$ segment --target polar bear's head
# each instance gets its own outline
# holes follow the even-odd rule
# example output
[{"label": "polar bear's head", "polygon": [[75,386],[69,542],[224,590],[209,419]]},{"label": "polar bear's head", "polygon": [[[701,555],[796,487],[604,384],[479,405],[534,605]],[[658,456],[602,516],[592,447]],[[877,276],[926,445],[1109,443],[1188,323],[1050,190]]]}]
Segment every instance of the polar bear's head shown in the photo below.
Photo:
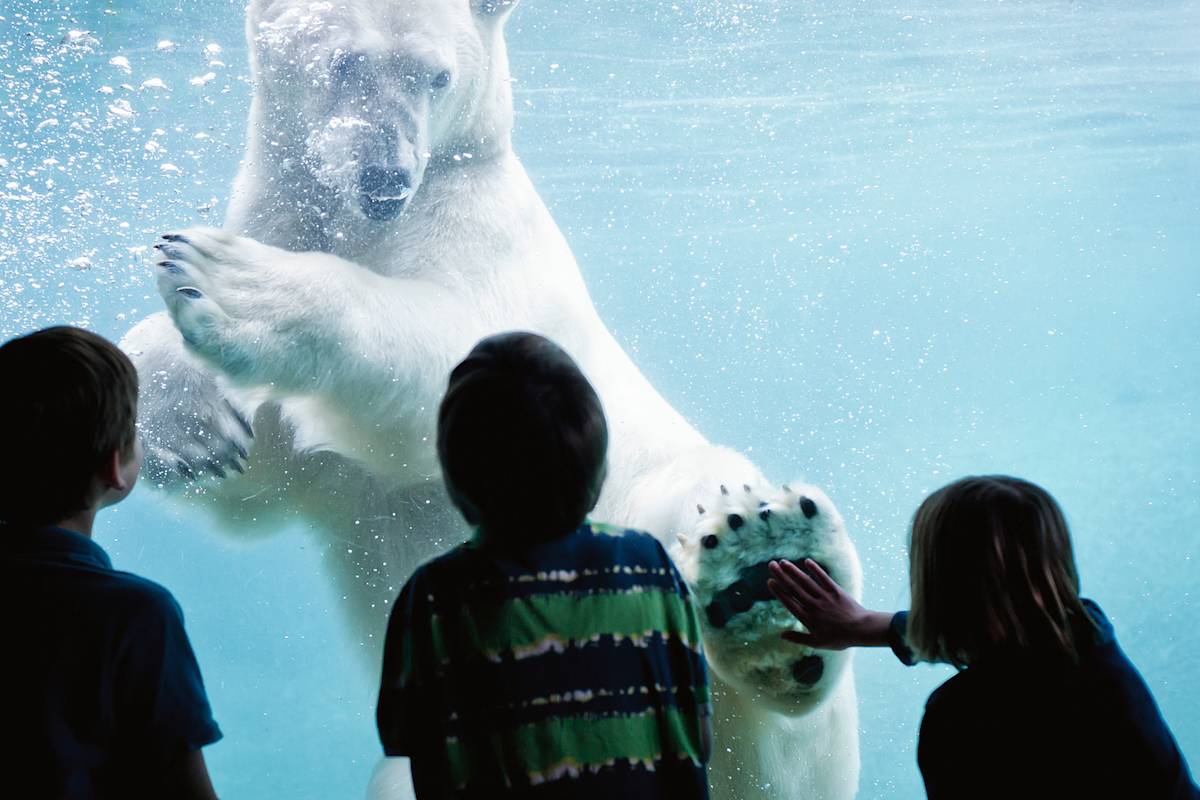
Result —
[{"label": "polar bear's head", "polygon": [[343,206],[373,222],[385,222],[397,218],[416,194],[431,165],[451,166],[494,155],[510,147],[512,112],[510,81],[501,27],[517,0],[253,0],[248,10],[247,26],[255,88],[255,119],[264,147],[280,151],[267,155],[307,174],[314,196],[336,197]]}]

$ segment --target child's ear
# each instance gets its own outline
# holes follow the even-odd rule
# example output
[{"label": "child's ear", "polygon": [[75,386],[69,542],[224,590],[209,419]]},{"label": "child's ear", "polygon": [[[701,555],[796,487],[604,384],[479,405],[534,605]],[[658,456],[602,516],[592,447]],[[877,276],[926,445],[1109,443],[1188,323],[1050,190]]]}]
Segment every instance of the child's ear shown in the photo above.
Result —
[{"label": "child's ear", "polygon": [[123,457],[121,449],[117,448],[107,457],[103,461],[97,476],[104,488],[113,489],[119,492],[125,492],[132,487],[132,482],[136,479],[136,474],[131,478],[127,466],[129,458]]}]

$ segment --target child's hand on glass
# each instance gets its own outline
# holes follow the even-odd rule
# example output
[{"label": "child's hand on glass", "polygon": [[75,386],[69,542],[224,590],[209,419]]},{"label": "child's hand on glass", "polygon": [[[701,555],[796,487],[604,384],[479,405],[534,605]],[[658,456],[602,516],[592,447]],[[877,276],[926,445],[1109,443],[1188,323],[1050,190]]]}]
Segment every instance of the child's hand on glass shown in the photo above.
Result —
[{"label": "child's hand on glass", "polygon": [[805,628],[807,632],[787,631],[781,635],[789,641],[816,649],[839,650],[854,646],[886,646],[891,615],[866,609],[847,593],[812,559],[804,559],[803,568],[790,561],[772,561],[769,566],[771,577],[768,581],[769,590]]}]

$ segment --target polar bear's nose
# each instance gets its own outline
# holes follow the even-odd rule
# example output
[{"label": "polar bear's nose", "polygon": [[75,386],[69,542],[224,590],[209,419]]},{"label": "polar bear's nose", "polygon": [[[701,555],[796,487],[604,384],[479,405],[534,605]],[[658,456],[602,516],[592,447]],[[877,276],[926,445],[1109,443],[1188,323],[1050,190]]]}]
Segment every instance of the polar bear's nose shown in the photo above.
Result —
[{"label": "polar bear's nose", "polygon": [[378,221],[391,220],[401,212],[411,193],[411,176],[409,170],[396,168],[367,167],[362,170],[359,181],[360,205],[368,218]]}]

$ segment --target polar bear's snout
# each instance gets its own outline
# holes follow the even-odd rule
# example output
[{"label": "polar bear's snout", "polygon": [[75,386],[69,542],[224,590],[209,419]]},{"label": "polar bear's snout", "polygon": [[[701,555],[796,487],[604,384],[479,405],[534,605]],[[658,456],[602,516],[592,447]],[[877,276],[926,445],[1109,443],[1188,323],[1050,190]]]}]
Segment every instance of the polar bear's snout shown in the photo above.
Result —
[{"label": "polar bear's snout", "polygon": [[376,221],[387,221],[395,218],[402,212],[412,192],[412,180],[410,171],[402,168],[389,168],[369,166],[362,169],[359,179],[359,204],[364,214],[370,219]]}]

